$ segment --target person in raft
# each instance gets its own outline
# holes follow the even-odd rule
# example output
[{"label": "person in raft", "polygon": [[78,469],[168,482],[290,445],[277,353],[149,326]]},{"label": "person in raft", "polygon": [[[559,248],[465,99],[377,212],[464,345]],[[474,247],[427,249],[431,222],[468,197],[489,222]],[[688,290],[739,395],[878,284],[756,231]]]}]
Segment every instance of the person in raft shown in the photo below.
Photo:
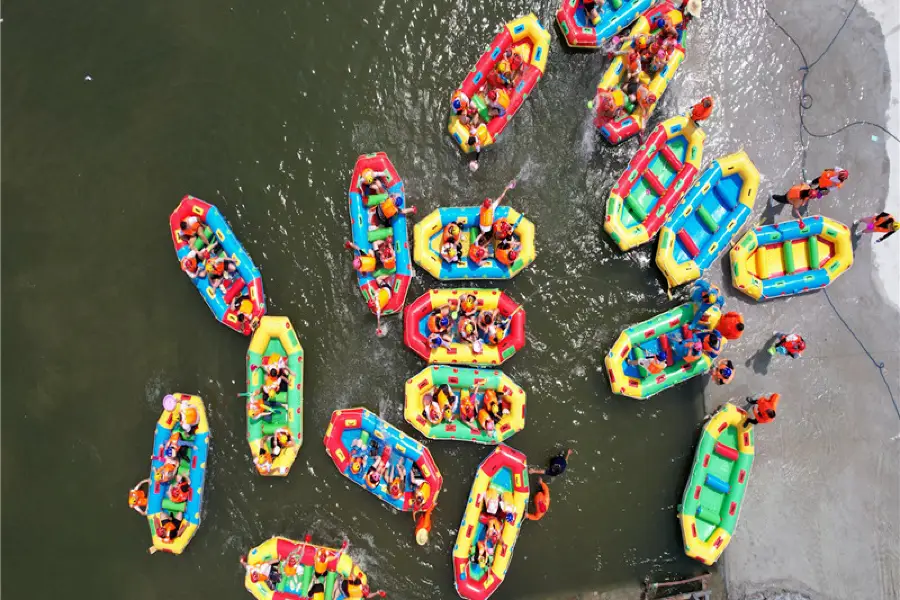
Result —
[{"label": "person in raft", "polygon": [[[774,420],[780,396],[778,393],[774,393],[769,396],[761,396],[757,398],[746,397],[747,405],[744,410],[748,412],[748,417],[744,423],[744,427],[760,424],[768,423]],[[749,415],[752,407],[752,417]]]},{"label": "person in raft", "polygon": [[459,122],[465,125],[473,124],[476,125],[480,122],[477,110],[468,97],[461,89],[456,89],[451,96],[451,111],[459,118]]},{"label": "person in raft", "polygon": [[185,525],[183,512],[171,512],[165,511],[163,519],[156,519],[157,525],[155,530],[157,537],[159,537],[163,543],[172,543],[181,533]]},{"label": "person in raft", "polygon": [[664,371],[667,366],[665,354],[657,354],[659,355],[635,359],[631,359],[627,360],[627,363],[632,366],[639,366],[644,368],[652,375],[658,374]]},{"label": "person in raft", "polygon": [[738,312],[731,311],[721,316],[716,328],[727,340],[738,340],[743,334],[745,327],[743,316]]},{"label": "person in raft", "polygon": [[403,198],[400,194],[393,194],[389,195],[375,207],[374,212],[377,220],[382,226],[387,227],[391,225],[395,217],[400,214],[405,215],[416,214],[416,209],[414,206],[404,207]]},{"label": "person in raft", "polygon": [[780,195],[772,195],[772,200],[777,203],[792,205],[792,213],[800,222],[800,228],[805,226],[800,213],[800,209],[808,204],[810,200],[822,198],[824,195],[823,191],[817,188],[813,188],[804,182],[791,187],[786,194]]},{"label": "person in raft", "polygon": [[541,474],[550,477],[555,477],[563,474],[567,467],[567,460],[574,451],[572,448],[562,451],[550,458],[549,464],[546,470],[538,467],[529,468],[529,474]]},{"label": "person in raft", "polygon": [[339,597],[338,591],[344,594],[344,598],[356,600],[361,599],[369,600],[378,597],[384,598],[388,594],[383,590],[371,592],[368,584],[362,582],[361,578],[358,577],[354,579],[343,579],[340,585],[335,590],[334,599]]},{"label": "person in raft", "polygon": [[509,61],[505,59],[501,59],[494,68],[487,73],[486,80],[487,86],[489,89],[488,95],[491,92],[499,89],[502,90],[512,86],[512,80]]},{"label": "person in raft", "polygon": [[237,296],[231,301],[230,308],[235,314],[239,322],[243,325],[245,330],[249,330],[255,328],[254,323],[258,322],[253,316],[254,305],[250,297],[247,293],[242,293]]},{"label": "person in raft", "polygon": [[587,17],[593,25],[597,25],[600,20],[600,16],[598,8],[598,4],[602,3],[602,0],[582,0],[584,9]]},{"label": "person in raft", "polygon": [[510,103],[510,99],[508,93],[502,88],[498,88],[489,91],[487,95],[487,104],[489,111],[489,115],[493,118],[505,116]]},{"label": "person in raft", "polygon": [[800,358],[806,347],[805,340],[798,334],[790,334],[776,333],[776,341],[767,349],[770,355],[780,354],[789,356],[792,358]]},{"label": "person in raft", "polygon": [[227,280],[231,280],[237,271],[237,262],[229,257],[222,255],[223,256],[211,257],[206,261],[205,266],[208,282],[215,290]]},{"label": "person in raft", "polygon": [[877,215],[854,221],[854,228],[857,228],[859,224],[866,224],[862,233],[884,233],[884,235],[875,242],[880,243],[895,233],[900,229],[900,224],[890,213],[882,212]]},{"label": "person in raft", "polygon": [[522,244],[516,240],[507,239],[505,240],[501,240],[496,244],[494,254],[495,258],[501,263],[507,266],[512,266],[518,258]]},{"label": "person in raft", "polygon": [[733,380],[734,374],[734,366],[731,360],[727,359],[721,359],[714,368],[711,376],[717,385],[727,385]]},{"label": "person in raft", "polygon": [[206,270],[205,263],[214,251],[217,245],[216,239],[213,242],[204,248],[199,250],[191,250],[181,261],[181,268],[191,279],[206,278]]},{"label": "person in raft", "polygon": [[206,234],[204,225],[196,215],[189,215],[179,222],[179,237],[183,242],[187,243],[189,247],[194,247],[198,238],[203,241],[204,246],[210,246],[210,240]]},{"label": "person in raft", "polygon": [[548,487],[542,478],[539,478],[539,483],[541,487],[541,491],[538,491],[534,496],[532,500],[535,509],[534,513],[526,513],[526,518],[530,520],[537,521],[543,518],[550,506],[550,492]]},{"label": "person in raft", "polygon": [[383,194],[387,193],[386,181],[388,173],[385,171],[376,171],[370,168],[366,168],[361,174],[362,185],[360,186],[364,195]]},{"label": "person in raft", "polygon": [[388,281],[388,275],[382,275],[375,278],[376,288],[373,294],[370,288],[370,296],[367,303],[371,309],[375,312],[378,323],[378,327],[380,330],[380,321],[383,310],[387,307],[391,300],[393,295],[393,291]]},{"label": "person in raft", "polygon": [[265,583],[271,590],[275,590],[276,586],[282,579],[278,569],[280,561],[276,558],[269,562],[263,562],[252,565],[248,564],[245,556],[240,556],[240,564],[245,568],[245,572],[249,575],[252,583]]},{"label": "person in raft", "polygon": [[174,482],[170,484],[167,493],[168,498],[174,503],[178,504],[185,503],[191,498],[191,487],[189,478],[181,474],[177,474]]},{"label": "person in raft", "polygon": [[413,507],[417,511],[422,511],[426,503],[431,498],[431,491],[430,484],[421,475],[417,467],[413,464],[409,474],[409,481],[414,487]]},{"label": "person in raft", "polygon": [[697,124],[709,118],[713,112],[714,104],[713,98],[710,95],[703,98],[696,104],[692,106],[689,115],[690,120]]},{"label": "person in raft", "polygon": [[721,308],[724,304],[724,297],[721,293],[718,287],[702,279],[698,279],[694,284],[691,294],[691,299],[698,307],[694,317],[688,327],[693,330],[701,329],[709,329],[709,316],[707,313],[715,306]]},{"label": "person in raft", "polygon": [[406,470],[402,462],[398,462],[394,465],[389,465],[387,472],[388,492],[391,497],[396,500],[399,500],[405,491],[405,486]]},{"label": "person in raft", "polygon": [[283,427],[276,430],[274,434],[270,437],[269,443],[272,450],[271,452],[274,458],[281,455],[282,451],[291,447],[294,445],[289,429]]},{"label": "person in raft", "polygon": [[350,241],[345,241],[345,248],[355,251],[356,255],[353,261],[353,268],[360,274],[366,274],[373,273],[378,267],[379,262],[386,270],[396,270],[396,256],[393,249],[393,238],[390,236],[384,240],[377,240],[372,243],[372,249],[368,250],[364,250],[354,243]]},{"label": "person in raft", "polygon": [[446,225],[443,229],[441,239],[440,254],[443,260],[450,263],[454,263],[459,262],[462,257],[463,249],[461,240],[462,238],[462,229],[460,224],[454,221]]},{"label": "person in raft", "polygon": [[147,512],[146,511],[148,499],[147,498],[147,491],[149,488],[150,480],[149,478],[141,481],[134,486],[128,493],[128,506],[140,514],[146,516]]},{"label": "person in raft", "polygon": [[839,167],[835,167],[831,169],[825,169],[819,177],[810,182],[811,186],[821,192],[823,196],[828,194],[832,188],[839,189],[849,177],[849,172],[845,169]]}]

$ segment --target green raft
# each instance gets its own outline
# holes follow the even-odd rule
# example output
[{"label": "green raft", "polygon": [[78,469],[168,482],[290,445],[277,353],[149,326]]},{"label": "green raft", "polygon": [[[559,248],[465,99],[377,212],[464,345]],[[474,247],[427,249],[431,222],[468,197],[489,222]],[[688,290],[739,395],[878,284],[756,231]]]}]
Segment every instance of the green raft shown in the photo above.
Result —
[{"label": "green raft", "polygon": [[687,483],[679,513],[686,555],[708,565],[715,563],[733,536],[748,483],[755,452],[753,426],[743,426],[747,413],[731,404],[726,404],[715,413],[703,428],[689,479]]},{"label": "green raft", "polygon": [[[303,349],[290,322],[286,317],[264,316],[254,334],[249,345],[247,357],[247,435],[255,465],[261,475],[287,476],[302,444],[303,426]],[[286,386],[271,399],[264,389],[269,368],[279,362],[285,364],[290,373]],[[277,434],[283,437],[288,433],[288,444],[280,449],[277,456],[273,456],[273,437]],[[271,414],[256,416],[262,398],[266,399],[266,408]]]}]

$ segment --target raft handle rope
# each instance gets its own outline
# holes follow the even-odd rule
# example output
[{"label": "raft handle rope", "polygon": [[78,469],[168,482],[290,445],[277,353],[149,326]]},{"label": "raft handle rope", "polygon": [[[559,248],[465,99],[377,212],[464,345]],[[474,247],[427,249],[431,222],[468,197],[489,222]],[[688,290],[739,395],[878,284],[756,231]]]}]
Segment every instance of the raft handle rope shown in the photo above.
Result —
[{"label": "raft handle rope", "polygon": [[[829,51],[846,25],[860,0],[855,0],[837,31],[823,52],[810,64],[798,42],[784,28],[766,8],[766,15],[781,32],[785,34],[794,45],[802,58],[804,65],[798,70],[803,71],[800,83],[800,93],[798,103],[798,111],[800,123],[801,169],[802,180],[807,181],[806,167],[807,149],[803,134],[816,138],[826,138],[831,137],[849,128],[860,125],[868,125],[879,129],[895,141],[900,142],[899,138],[885,127],[879,124],[864,120],[858,120],[848,123],[832,132],[819,134],[810,131],[805,122],[805,111],[811,108],[814,99],[806,90],[806,80],[811,70]],[[875,367],[879,370],[880,375],[886,387],[899,419],[900,410],[890,385],[885,375],[885,363],[877,361],[862,341],[841,314],[830,297],[826,288],[824,295],[835,314],[854,338]]]}]

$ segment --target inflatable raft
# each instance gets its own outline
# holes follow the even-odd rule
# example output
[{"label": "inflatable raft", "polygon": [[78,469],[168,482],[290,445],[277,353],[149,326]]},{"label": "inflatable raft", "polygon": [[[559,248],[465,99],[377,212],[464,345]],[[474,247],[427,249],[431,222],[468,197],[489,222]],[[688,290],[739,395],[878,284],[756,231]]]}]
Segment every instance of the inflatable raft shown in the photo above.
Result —
[{"label": "inflatable raft", "polygon": [[[201,398],[188,394],[174,393],[174,409],[163,411],[155,428],[150,477],[147,499],[147,516],[154,549],[175,554],[181,554],[196,532],[200,524],[209,446],[209,428],[204,406]],[[186,501],[180,501],[170,489],[177,482],[186,478],[190,486]],[[175,474],[169,482],[162,482],[160,476],[171,468],[175,468]],[[195,423],[188,434],[182,426],[182,422]],[[166,452],[171,447],[174,457],[166,459]],[[181,450],[175,454],[174,443],[181,443]],[[175,532],[174,539],[166,535],[168,528]]]},{"label": "inflatable raft", "polygon": [[748,483],[755,452],[753,427],[742,427],[746,413],[732,404],[725,404],[711,418],[703,428],[694,461],[679,510],[679,517],[687,556],[709,565],[715,563],[725,549],[733,536]]},{"label": "inflatable raft", "polygon": [[675,116],[658,125],[641,146],[611,191],[607,204],[604,229],[623,252],[650,241],[657,233],[696,178],[701,163],[705,138],[705,132],[686,116]]},{"label": "inflatable raft", "polygon": [[251,339],[247,354],[247,437],[257,470],[262,475],[285,476],[289,471],[303,442],[303,349],[289,319],[285,317],[265,316]]},{"label": "inflatable raft", "polygon": [[[518,258],[509,266],[495,258],[496,240],[488,246],[488,257],[478,265],[468,259],[469,246],[474,243],[480,232],[479,223],[480,206],[439,208],[428,215],[414,226],[414,259],[417,264],[439,280],[494,279],[510,279],[534,261],[536,253],[534,243],[535,231],[533,223],[509,206],[498,206],[495,210],[495,219],[506,219],[514,228],[513,239],[521,244]],[[441,247],[444,227],[455,222],[462,229],[460,261],[455,263],[446,262],[441,256]]]},{"label": "inflatable raft", "polygon": [[803,218],[804,227],[797,220],[759,227],[748,231],[730,251],[733,285],[742,292],[757,300],[796,294],[823,288],[847,270],[853,264],[853,253],[850,230],[846,225],[822,216]]},{"label": "inflatable raft", "polygon": [[392,196],[398,196],[406,202],[403,181],[385,153],[379,152],[360,156],[355,164],[348,193],[352,241],[364,251],[371,251],[375,241],[392,239],[397,268],[390,270],[382,267],[369,274],[358,273],[359,286],[363,296],[373,313],[375,312],[374,304],[370,301],[378,291],[377,277],[384,275],[391,293],[388,303],[382,310],[382,316],[401,312],[405,303],[408,287],[413,271],[408,238],[407,217],[401,212],[394,216],[389,227],[384,227],[375,215],[375,207],[382,201],[386,199],[385,195],[369,195],[363,190],[362,173],[368,169],[385,173],[387,193]]},{"label": "inflatable raft", "polygon": [[246,251],[237,239],[229,225],[215,206],[188,195],[184,197],[170,217],[170,230],[179,263],[184,264],[185,259],[196,257],[201,271],[205,276],[206,255],[203,240],[197,237],[192,249],[182,237],[180,223],[188,219],[197,218],[201,225],[201,230],[211,242],[216,241],[212,254],[226,257],[234,261],[236,270],[231,279],[226,279],[222,284],[215,288],[210,285],[208,276],[196,277],[191,280],[217,319],[227,327],[249,336],[266,310],[261,275]]},{"label": "inflatable raft", "polygon": [[[624,95],[624,106],[626,114],[612,119],[601,114],[601,107],[597,106],[594,122],[603,137],[611,144],[618,144],[640,132],[645,124],[636,104],[629,101],[622,88],[627,82],[627,71],[625,63],[625,56],[616,56],[598,84],[597,88]],[[679,34],[679,41],[664,67],[651,77],[647,71],[640,73],[640,79],[658,99],[650,108],[649,115],[651,115],[684,58],[685,52],[683,45],[684,33],[682,28]],[[650,9],[640,16],[629,33],[629,37],[645,34],[655,35],[658,31],[655,22],[667,14],[674,25],[681,26],[684,16],[669,0]],[[626,52],[630,49],[633,42],[629,41],[622,45],[621,51]]]},{"label": "inflatable raft", "polygon": [[[413,351],[430,364],[498,365],[504,362],[525,346],[525,310],[502,291],[495,289],[460,288],[456,289],[430,290],[409,305],[404,316],[404,343]],[[478,338],[481,352],[476,353],[473,344],[461,341],[458,330],[459,316],[452,316],[450,329],[446,332],[452,341],[436,346],[433,335],[428,326],[428,322],[434,311],[440,311],[442,307],[448,307],[453,311],[458,311],[460,297],[475,295],[478,311],[496,311],[495,323],[506,333],[496,345]]]},{"label": "inflatable raft", "polygon": [[[426,511],[435,506],[443,480],[429,450],[418,442],[364,408],[334,411],[324,438],[326,451],[342,474],[396,509],[403,511]],[[375,470],[380,462],[386,464],[379,482],[369,478],[369,472]],[[416,487],[413,478],[424,480],[419,489],[424,499],[419,504],[415,503]],[[398,485],[393,486],[395,478]]]},{"label": "inflatable raft", "polygon": [[[709,370],[714,360],[704,352],[700,358],[692,363],[688,363],[682,359],[676,359],[673,350],[673,342],[680,342],[684,337],[684,330],[693,320],[698,306],[692,302],[681,305],[645,321],[631,326],[623,331],[605,358],[605,364],[612,392],[634,398],[644,399]],[[627,361],[662,354],[666,355],[667,366],[661,373],[654,375],[641,366],[630,365]],[[720,308],[713,306],[700,323],[707,329],[715,329],[721,315]],[[726,341],[723,337],[720,344],[724,347]]]},{"label": "inflatable raft", "polygon": [[556,15],[557,23],[567,44],[571,47],[582,48],[598,48],[620,31],[631,24],[640,14],[657,4],[660,0],[600,0],[597,8],[600,18],[596,23],[592,23],[584,8],[583,0],[564,0]]},{"label": "inflatable raft", "polygon": [[[529,492],[526,458],[524,454],[505,445],[500,445],[479,466],[468,499],[452,554],[456,590],[459,596],[467,600],[484,600],[491,596],[503,581],[510,564],[514,548],[527,507]],[[477,545],[486,542],[487,523],[481,522],[491,520],[485,513],[485,499],[488,494],[499,497],[513,506],[512,511],[500,515],[501,536],[492,552],[487,550],[488,557],[485,564],[480,564],[477,559]]]},{"label": "inflatable raft", "polygon": [[745,152],[741,151],[715,160],[696,182],[676,208],[671,218],[662,228],[655,262],[665,276],[670,288],[700,278],[704,272],[730,243],[750,217],[759,187],[759,172]]},{"label": "inflatable raft", "polygon": [[[500,371],[444,366],[432,366],[425,369],[406,382],[404,419],[427,438],[468,441],[484,444],[499,444],[523,429],[525,425],[526,396],[524,390],[515,384],[510,378]],[[479,426],[474,429],[460,419],[459,408],[462,400],[471,399],[474,403],[476,412],[484,407],[485,392],[494,391],[505,414],[495,424],[493,432],[489,432]],[[452,408],[453,420],[434,423],[425,416],[425,396],[434,397],[436,387],[449,386],[455,399]]]},{"label": "inflatable raft", "polygon": [[[303,543],[281,537],[272,537],[249,551],[246,561],[245,587],[256,600],[306,600],[311,586],[316,582],[315,571],[316,555],[321,551],[325,552],[325,570],[324,581],[317,579],[324,584],[325,599],[343,599],[348,597],[341,589],[341,581],[359,581],[367,585],[367,577],[344,550],[315,545],[309,542],[309,536]],[[270,573],[273,567],[281,577],[277,584],[273,584],[268,576],[262,577],[263,573]]]},{"label": "inflatable raft", "polygon": [[[465,79],[457,92],[461,91],[477,109],[482,121],[476,132],[482,149],[493,144],[519,109],[524,101],[533,90],[544,73],[549,52],[550,36],[533,13],[506,23]],[[506,91],[508,102],[504,116],[491,117],[488,111],[486,90],[488,75],[504,58],[507,50],[517,54],[522,58],[524,67],[521,74]],[[451,114],[448,124],[448,132],[465,154],[475,151],[474,145],[469,146],[469,131],[467,125],[461,123],[457,115]]]}]

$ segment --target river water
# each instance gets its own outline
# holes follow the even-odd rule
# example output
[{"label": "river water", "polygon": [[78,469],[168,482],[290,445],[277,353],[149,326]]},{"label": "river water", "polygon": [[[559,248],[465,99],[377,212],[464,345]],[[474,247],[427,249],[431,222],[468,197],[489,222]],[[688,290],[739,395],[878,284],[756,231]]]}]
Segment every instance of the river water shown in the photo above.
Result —
[{"label": "river water", "polygon": [[[404,381],[425,366],[403,346],[399,318],[392,318],[385,339],[374,337],[374,323],[357,292],[343,241],[349,234],[345,189],[357,154],[384,149],[394,161],[421,216],[441,205],[472,204],[518,178],[508,202],[537,223],[538,260],[513,281],[499,285],[528,309],[527,344],[504,368],[528,393],[527,428],[509,441],[536,464],[560,444],[576,448],[569,472],[552,486],[553,506],[542,522],[525,524],[506,580],[495,598],[543,598],[611,586],[652,574],[692,574],[701,568],[684,557],[675,515],[701,415],[698,380],[644,402],[611,395],[601,360],[621,329],[670,307],[648,249],[621,255],[600,229],[606,195],[637,146],[605,147],[595,137],[584,104],[605,67],[600,54],[563,51],[555,30],[546,77],[473,176],[444,132],[448,98],[504,21],[532,10],[549,27],[556,4],[521,2],[300,2],[85,3],[12,0],[3,6],[3,382],[2,457],[4,598],[246,599],[238,556],[276,533],[337,546],[345,535],[375,586],[400,599],[453,598],[451,550],[475,468],[490,450],[474,445],[428,442],[445,480],[430,545],[415,546],[410,515],[397,513],[338,474],[320,443],[333,409],[362,405],[401,425]],[[287,480],[262,479],[254,473],[246,444],[242,391],[247,340],[215,322],[177,266],[167,227],[167,216],[186,192],[218,205],[263,273],[270,313],[290,316],[306,351],[305,444]],[[147,524],[126,507],[126,490],[147,475],[152,433],[164,393],[194,392],[206,399],[213,439],[204,522],[184,556],[147,556]],[[726,77],[698,82],[692,52],[710,52],[714,30],[723,20],[715,5],[689,43],[687,60],[658,114],[683,110],[703,92],[727,87]],[[420,271],[410,290],[410,301],[436,283]]]}]

